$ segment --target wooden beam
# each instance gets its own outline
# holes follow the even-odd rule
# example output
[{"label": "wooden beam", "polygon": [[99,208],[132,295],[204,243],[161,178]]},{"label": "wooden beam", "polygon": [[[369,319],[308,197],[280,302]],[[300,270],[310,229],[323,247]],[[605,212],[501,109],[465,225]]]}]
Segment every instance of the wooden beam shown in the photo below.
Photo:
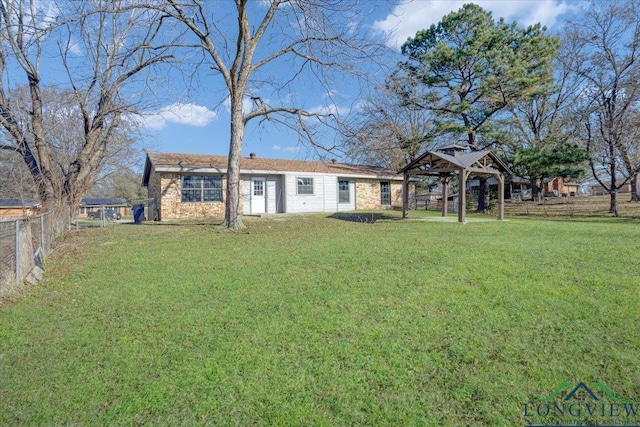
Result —
[{"label": "wooden beam", "polygon": [[458,220],[461,223],[465,223],[466,207],[466,182],[468,176],[464,168],[460,168],[458,173],[459,183],[459,190]]},{"label": "wooden beam", "polygon": [[504,218],[504,192],[505,188],[504,183],[504,177],[501,173],[497,176],[498,182],[498,220],[503,220]]},{"label": "wooden beam", "polygon": [[429,175],[438,175],[443,173],[452,174],[456,174],[459,168],[455,167],[451,167],[453,168],[436,168],[425,170],[411,171],[407,171],[406,173],[412,176]]},{"label": "wooden beam", "polygon": [[408,182],[409,184],[409,178],[406,172],[403,175],[403,212],[402,216],[403,218],[407,218],[408,214],[408,209],[409,187]]},{"label": "wooden beam", "polygon": [[443,198],[442,215],[440,216],[444,217],[447,215],[448,195],[448,183],[449,177],[445,176],[440,179],[442,180],[441,181],[443,186],[443,192],[442,190]]}]

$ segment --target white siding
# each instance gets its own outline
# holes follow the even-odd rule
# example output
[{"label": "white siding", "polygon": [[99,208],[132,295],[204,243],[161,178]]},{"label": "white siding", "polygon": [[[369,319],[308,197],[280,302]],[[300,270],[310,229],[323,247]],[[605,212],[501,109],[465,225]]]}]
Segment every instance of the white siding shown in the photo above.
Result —
[{"label": "white siding", "polygon": [[351,211],[356,209],[355,202],[355,180],[339,177],[336,183],[336,193],[339,193],[339,186],[338,181],[343,180],[349,180],[349,203],[337,203],[337,211]]},{"label": "white siding", "polygon": [[266,204],[267,213],[276,213],[276,177],[268,177],[266,184],[266,195],[267,199]]},{"label": "white siding", "polygon": [[[292,213],[315,212],[335,212],[336,202],[336,176],[328,176],[319,174],[307,173],[294,173],[285,175],[285,185],[286,213]],[[297,194],[297,178],[313,178],[313,187],[314,195],[304,194]],[[332,205],[327,206],[327,198]]]},{"label": "white siding", "polygon": [[337,202],[338,198],[337,189],[337,176],[324,176],[324,212],[337,212]]},{"label": "white siding", "polygon": [[[266,213],[317,213],[326,212],[331,213],[339,211],[349,211],[356,210],[356,185],[354,177],[346,177],[335,174],[326,174],[298,172],[282,172],[282,175],[266,175]],[[244,175],[242,179],[243,185],[244,214],[251,214],[251,175]],[[313,194],[297,194],[297,178],[313,178]],[[349,180],[349,203],[339,203],[339,180]]]}]

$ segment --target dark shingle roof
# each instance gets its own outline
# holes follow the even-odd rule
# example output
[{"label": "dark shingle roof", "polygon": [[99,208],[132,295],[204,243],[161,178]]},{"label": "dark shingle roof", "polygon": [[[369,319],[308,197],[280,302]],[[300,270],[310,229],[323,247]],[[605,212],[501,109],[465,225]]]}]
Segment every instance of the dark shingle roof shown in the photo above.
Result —
[{"label": "dark shingle roof", "polygon": [[477,162],[484,159],[488,162],[487,166],[491,169],[498,170],[508,174],[513,174],[510,170],[495,154],[488,150],[475,151],[459,153],[458,155],[451,155],[438,151],[427,151],[403,168],[397,173],[403,173],[407,171],[414,170],[427,166],[431,169],[438,171],[456,168],[468,168],[472,166]]},{"label": "dark shingle roof", "polygon": [[110,206],[127,206],[127,201],[123,198],[84,198],[81,202],[81,207],[94,206],[103,206],[101,205]]},{"label": "dark shingle roof", "polygon": [[[242,172],[249,171],[300,172],[351,175],[363,175],[375,177],[396,177],[396,171],[380,167],[333,162],[307,161],[263,158],[254,158],[242,157],[240,167]],[[222,173],[226,172],[228,161],[228,156],[149,152],[147,156],[143,181],[144,183],[148,182],[151,167],[158,168],[179,168],[185,171],[192,169],[217,169]]]},{"label": "dark shingle roof", "polygon": [[40,201],[36,199],[18,199],[2,198],[0,201],[0,208],[31,208],[35,207],[40,206]]}]

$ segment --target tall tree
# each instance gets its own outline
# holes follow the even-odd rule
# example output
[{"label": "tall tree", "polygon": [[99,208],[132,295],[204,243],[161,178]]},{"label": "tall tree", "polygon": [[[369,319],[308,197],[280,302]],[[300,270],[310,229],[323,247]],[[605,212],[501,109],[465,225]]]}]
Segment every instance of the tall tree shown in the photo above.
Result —
[{"label": "tall tree", "polygon": [[148,193],[147,189],[141,185],[142,179],[141,175],[127,168],[120,168],[113,170],[101,177],[91,189],[87,195],[98,198],[104,197],[113,198],[123,198],[130,202],[143,200],[148,198]]},{"label": "tall tree", "polygon": [[[514,172],[520,177],[529,179],[534,195],[541,196],[541,189],[544,179],[559,176],[578,179],[583,173],[586,166],[586,151],[581,146],[579,122],[575,120],[572,109],[580,92],[580,82],[560,60],[554,61],[555,81],[543,87],[536,94],[520,102],[514,103],[507,108],[510,114],[504,121],[504,125],[511,137],[505,150],[513,165]],[[568,54],[567,45],[561,47],[560,58]]]},{"label": "tall tree", "polygon": [[[31,0],[8,0],[0,2],[0,124],[4,132],[5,141],[0,148],[13,151],[21,157],[31,174],[44,207],[59,212],[75,212],[81,198],[93,184],[97,175],[123,139],[118,137],[126,124],[125,117],[136,110],[134,91],[127,92],[127,84],[135,83],[140,91],[140,81],[135,81],[148,67],[168,60],[166,49],[157,44],[160,14],[133,8],[128,1],[97,0],[65,3],[61,9],[56,3]],[[47,81],[69,90],[48,97],[55,91],[48,86]],[[64,71],[53,76],[45,72],[55,68]],[[21,92],[25,96],[12,96]],[[57,125],[58,132],[51,131]]]},{"label": "tall tree", "polygon": [[[579,19],[569,22],[565,28],[565,39],[573,53],[563,58],[567,65],[583,82],[580,101],[577,105],[576,114],[583,125],[587,151],[590,156],[590,164],[594,177],[610,194],[610,212],[617,216],[617,192],[627,181],[637,182],[638,167],[627,161],[634,142],[629,136],[627,125],[630,121],[639,100],[640,90],[640,2],[636,0],[629,1],[591,2]],[[629,171],[624,177],[625,164]],[[637,187],[634,192],[637,199]]]},{"label": "tall tree", "polygon": [[640,108],[635,104],[630,115],[623,125],[625,130],[623,131],[624,141],[623,148],[620,152],[623,167],[625,171],[624,175],[629,178],[631,193],[631,197],[630,201],[635,202],[640,200],[640,188],[638,183],[640,172]]},{"label": "tall tree", "polygon": [[24,200],[29,199],[35,199],[37,196],[37,192],[34,186],[32,178],[22,159],[14,152],[7,150],[0,150],[0,198],[11,198]]},{"label": "tall tree", "polygon": [[542,147],[529,147],[521,148],[516,151],[515,158],[513,162],[515,173],[522,177],[528,177],[531,181],[533,186],[539,190],[546,178],[562,177],[575,179],[583,176],[585,169],[584,165],[587,159],[587,155],[585,150],[577,145],[567,142],[563,142],[552,147],[540,148]]},{"label": "tall tree", "polygon": [[[333,0],[279,0],[261,1],[237,0],[231,5],[199,1],[167,0],[166,5],[160,4],[153,6],[186,27],[197,40],[193,43],[187,43],[189,48],[197,47],[204,55],[204,64],[222,77],[228,98],[231,117],[224,227],[235,229],[243,228],[240,209],[240,164],[245,128],[249,122],[256,119],[281,124],[297,131],[301,137],[312,144],[323,145],[316,137],[313,127],[313,119],[330,124],[335,116],[333,109],[323,112],[305,109],[300,105],[292,105],[289,98],[292,82],[314,79],[331,87],[324,71],[336,68],[344,72],[352,72],[354,62],[372,59],[372,48],[378,48],[359,33],[357,23],[361,18],[362,11],[349,2],[337,2]],[[248,110],[242,107],[249,99],[254,107]],[[270,99],[270,95],[278,96],[285,94],[279,99]]]},{"label": "tall tree", "polygon": [[342,148],[350,159],[357,163],[381,166],[397,170],[403,167],[432,146],[435,128],[430,112],[423,109],[407,108],[403,104],[402,100],[392,88],[392,81],[386,85],[378,88],[374,94],[364,101],[350,122],[343,125],[343,144]]},{"label": "tall tree", "polygon": [[[402,52],[410,59],[401,65],[398,74],[423,88],[418,98],[405,91],[406,102],[414,107],[430,110],[437,115],[440,132],[448,134],[465,135],[470,146],[475,149],[482,149],[496,142],[495,133],[491,120],[511,104],[532,96],[552,79],[551,62],[556,55],[558,43],[556,39],[545,34],[545,29],[538,24],[523,29],[515,23],[509,24],[502,19],[495,21],[490,13],[475,4],[465,4],[460,10],[445,16],[439,23],[417,33],[402,46]],[[481,183],[481,195],[478,206],[479,212],[488,210],[488,183],[484,178]]]}]

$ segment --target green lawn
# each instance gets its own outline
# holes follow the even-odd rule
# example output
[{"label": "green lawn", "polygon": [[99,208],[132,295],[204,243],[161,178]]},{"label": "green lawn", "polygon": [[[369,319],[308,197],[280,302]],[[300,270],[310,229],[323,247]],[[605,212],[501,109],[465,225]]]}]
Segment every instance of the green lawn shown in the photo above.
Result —
[{"label": "green lawn", "polygon": [[[49,260],[46,279],[38,286],[27,288],[19,300],[0,306],[0,425],[189,425],[288,426],[525,425],[533,422],[523,414],[524,404],[549,395],[563,383],[605,384],[616,397],[640,401],[640,222],[635,220],[551,221],[525,219],[465,224],[381,219],[372,225],[316,216],[295,216],[274,220],[247,220],[249,232],[233,234],[203,224],[125,225],[71,232]],[[605,421],[582,414],[585,423],[596,425]]]}]

